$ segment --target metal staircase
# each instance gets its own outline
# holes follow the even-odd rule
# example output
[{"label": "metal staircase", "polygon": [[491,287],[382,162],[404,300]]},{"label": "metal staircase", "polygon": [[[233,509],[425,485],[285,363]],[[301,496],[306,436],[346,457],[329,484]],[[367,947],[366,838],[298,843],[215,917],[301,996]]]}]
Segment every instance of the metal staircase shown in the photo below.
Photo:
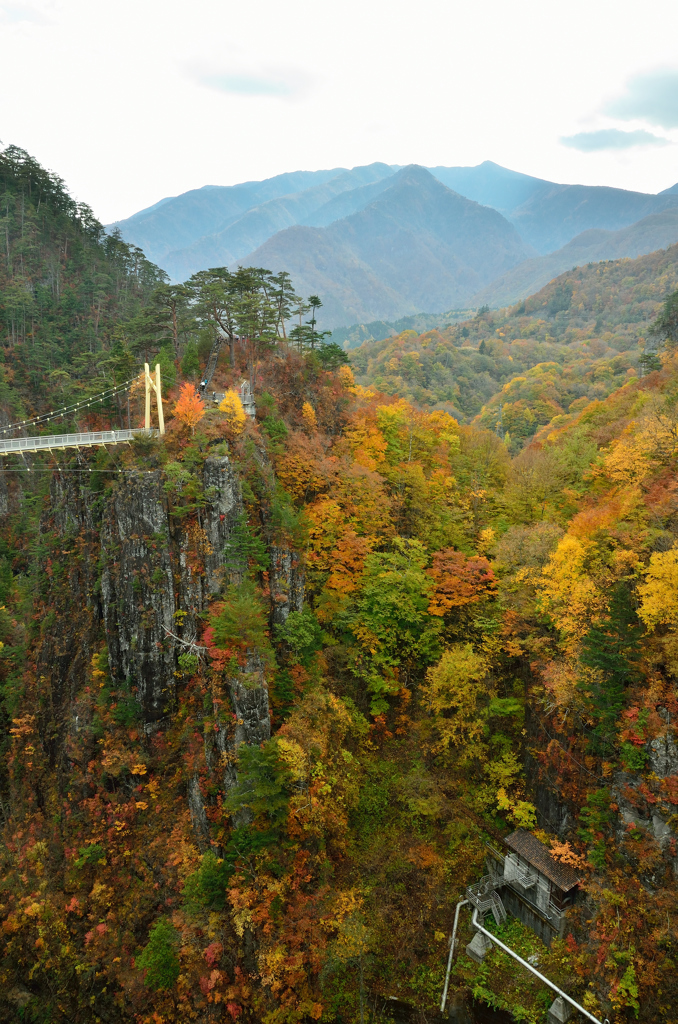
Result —
[{"label": "metal staircase", "polygon": [[216,337],[209,355],[206,369],[202,379],[200,388],[201,392],[205,392],[209,385],[215,372],[221,347],[225,339],[221,334],[217,333]]},{"label": "metal staircase", "polygon": [[491,875],[485,875],[479,882],[468,887],[466,891],[467,898],[483,917],[488,912],[492,913],[498,926],[503,924],[507,917],[506,911],[500,897],[493,887],[494,883]]}]

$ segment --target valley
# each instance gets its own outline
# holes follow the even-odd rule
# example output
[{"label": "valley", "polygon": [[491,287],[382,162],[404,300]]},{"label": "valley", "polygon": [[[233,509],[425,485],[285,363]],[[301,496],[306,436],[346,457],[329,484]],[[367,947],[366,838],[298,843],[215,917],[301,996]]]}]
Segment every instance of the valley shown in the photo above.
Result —
[{"label": "valley", "polygon": [[[498,946],[485,944],[467,909],[458,917],[456,954],[448,959],[456,909],[486,874],[509,913],[485,913],[483,927],[598,1020],[675,1024],[678,1001],[678,745],[678,239],[671,239],[676,192],[650,196],[607,189],[590,218],[580,191],[483,164],[478,168],[389,167],[299,173],[166,199],[110,232],[27,152],[11,146],[1,151],[0,399],[3,439],[40,435],[50,449],[3,455],[0,476],[0,1022],[211,1024],[377,1024],[391,1020],[550,1024],[554,993]],[[561,268],[562,224],[578,236],[577,252],[614,254]],[[64,434],[123,433],[95,446],[64,447]],[[473,301],[481,288],[497,290],[497,306]],[[223,262],[217,257],[237,244],[250,252]]]}]

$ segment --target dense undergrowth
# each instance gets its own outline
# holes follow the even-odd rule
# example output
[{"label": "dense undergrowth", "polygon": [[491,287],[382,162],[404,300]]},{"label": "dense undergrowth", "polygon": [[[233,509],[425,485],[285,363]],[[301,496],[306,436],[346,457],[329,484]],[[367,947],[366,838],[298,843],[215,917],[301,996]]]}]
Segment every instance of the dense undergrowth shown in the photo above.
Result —
[{"label": "dense undergrowth", "polygon": [[[636,378],[543,430],[515,458],[498,433],[356,384],[349,366],[328,371],[314,352],[303,356],[283,344],[256,357],[243,345],[222,359],[215,382],[228,393],[251,373],[257,400],[256,420],[246,419],[234,394],[223,407],[200,407],[190,388],[169,393],[167,436],[115,451],[5,468],[6,513],[0,521],[0,627],[4,741],[0,993],[1,1019],[39,1022],[346,1021],[378,1020],[389,995],[409,1002],[430,1020],[439,1001],[454,907],[468,883],[484,873],[485,842],[523,825],[581,873],[583,896],[569,917],[565,939],[546,950],[515,921],[505,925],[507,940],[602,1019],[676,1022],[676,827],[678,761],[672,739],[678,670],[677,540],[678,362],[669,350],[660,369]],[[204,536],[205,462],[226,455],[239,480],[244,505],[224,555],[227,577],[200,614],[196,644],[178,654],[174,702],[161,726],[145,727],[133,679],[113,675],[98,605],[102,570],[93,553],[111,501],[142,474],[158,476],[193,579],[201,579],[211,553]],[[453,967],[451,991],[511,1010],[517,1020],[543,1022],[548,1002],[544,989],[495,952],[480,966],[460,954]],[[249,668],[253,651],[269,685],[272,738],[237,750],[235,785],[221,783],[230,760],[214,770],[214,736],[239,727],[230,705],[229,680],[258,685]],[[273,552],[296,551],[306,567],[305,607],[271,625]],[[150,565],[143,586],[161,601],[166,579]],[[26,382],[16,377],[17,402],[30,400]],[[147,537],[159,559],[165,535]],[[8,370],[19,359],[6,344]]]}]

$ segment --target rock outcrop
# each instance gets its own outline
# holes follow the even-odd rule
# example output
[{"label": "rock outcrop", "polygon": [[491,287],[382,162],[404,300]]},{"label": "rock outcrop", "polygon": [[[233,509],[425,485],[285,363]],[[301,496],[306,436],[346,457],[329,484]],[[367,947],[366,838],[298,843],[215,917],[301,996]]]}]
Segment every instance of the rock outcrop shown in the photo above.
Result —
[{"label": "rock outcrop", "polygon": [[287,548],[277,547],[271,547],[271,556],[270,585],[271,597],[271,625],[284,624],[291,611],[301,611],[303,606],[305,583],[305,574],[302,562],[298,553]]},{"label": "rock outcrop", "polygon": [[210,598],[228,581],[229,573],[242,574],[244,566],[225,563],[226,546],[242,511],[240,487],[227,456],[207,458],[203,472],[204,493],[207,500],[199,521],[188,529],[182,519],[173,519],[161,471],[129,473],[109,501],[100,532],[104,569],[100,586],[111,674],[135,686],[147,728],[154,728],[171,711],[175,697],[177,658],[180,648],[171,635],[195,639],[199,628],[198,618]]},{"label": "rock outcrop", "polygon": [[213,594],[244,573],[243,557],[228,546],[242,515],[241,485],[227,456],[207,457],[203,469],[204,505],[190,522],[173,510],[162,470],[133,470],[121,477],[108,492],[96,493],[74,477],[66,478],[56,472],[51,482],[49,507],[43,517],[42,529],[46,542],[54,548],[54,557],[49,559],[47,606],[53,608],[54,627],[42,629],[44,637],[38,661],[43,674],[50,681],[51,703],[66,703],[81,681],[103,621],[112,678],[136,691],[146,731],[154,730],[170,713],[175,700],[177,661],[181,648],[174,637],[193,639],[199,633],[199,617]]},{"label": "rock outcrop", "polygon": [[[678,878],[678,857],[675,853],[678,843],[678,833],[676,826],[675,803],[666,801],[665,781],[678,776],[678,746],[674,729],[669,724],[664,732],[647,744],[649,778],[655,780],[655,786],[651,790],[644,779],[630,773],[620,772],[615,775],[612,793],[619,810],[619,823],[618,836],[620,843],[627,828],[632,827],[640,829],[653,836],[664,856],[672,865],[674,877]],[[657,792],[656,782],[660,785]]]},{"label": "rock outcrop", "polygon": [[[55,474],[51,484],[50,503],[43,518],[44,543],[54,550],[47,566],[46,618],[38,666],[49,685],[50,703],[67,730],[72,700],[86,677],[91,656],[101,648],[102,631],[106,638],[110,674],[116,684],[136,694],[145,731],[150,734],[169,721],[177,700],[179,657],[193,639],[200,643],[201,617],[211,599],[231,583],[240,583],[246,571],[241,539],[243,508],[239,478],[227,456],[208,457],[203,466],[201,500],[189,515],[182,513],[181,493],[161,469],[134,469],[120,476],[109,490],[96,492],[77,478]],[[227,792],[236,786],[238,750],[244,744],[259,746],[271,737],[269,697],[262,657],[253,649],[238,672],[223,681],[223,700],[214,710],[214,729],[205,730],[204,763],[197,762],[186,781],[186,794],[196,840],[202,850],[210,846],[207,783],[210,778]],[[286,547],[271,548],[270,590],[272,623],[282,623],[303,606],[304,572],[300,556]],[[64,750],[59,737],[53,737],[54,762]],[[248,811],[236,814],[235,825],[247,824]]]}]

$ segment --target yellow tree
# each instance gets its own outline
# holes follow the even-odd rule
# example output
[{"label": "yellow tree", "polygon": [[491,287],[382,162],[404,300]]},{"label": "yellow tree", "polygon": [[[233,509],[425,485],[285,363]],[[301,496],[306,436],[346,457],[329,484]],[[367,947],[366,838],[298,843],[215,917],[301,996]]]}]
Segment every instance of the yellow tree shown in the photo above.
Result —
[{"label": "yellow tree", "polygon": [[678,627],[678,545],[667,551],[655,553],[651,556],[644,583],[638,585],[638,593],[641,599],[641,604],[638,610],[639,617],[650,627],[662,625]]},{"label": "yellow tree", "polygon": [[245,412],[239,395],[233,390],[229,390],[225,395],[219,406],[219,410],[225,414],[229,428],[234,434],[240,434],[244,429],[247,417]]},{"label": "yellow tree", "polygon": [[543,571],[539,599],[540,608],[551,617],[562,638],[565,648],[569,651],[574,649],[587,631],[592,618],[605,607],[605,600],[588,571],[587,560],[591,544],[568,533],[561,541]]},{"label": "yellow tree", "polygon": [[471,743],[481,738],[485,720],[484,710],[491,693],[486,681],[488,670],[487,662],[475,652],[470,644],[455,644],[444,653],[438,664],[428,669],[425,683],[422,687],[422,695],[430,710],[434,714],[439,740],[436,748],[441,749]]},{"label": "yellow tree", "polygon": [[638,615],[649,628],[663,627],[668,630],[662,641],[666,654],[668,669],[674,675],[678,674],[678,544],[669,550],[652,554],[644,581],[638,587],[638,594],[641,600]]},{"label": "yellow tree", "polygon": [[312,433],[317,429],[317,420],[315,411],[310,403],[306,401],[303,403],[302,410],[302,416],[307,430]]}]

